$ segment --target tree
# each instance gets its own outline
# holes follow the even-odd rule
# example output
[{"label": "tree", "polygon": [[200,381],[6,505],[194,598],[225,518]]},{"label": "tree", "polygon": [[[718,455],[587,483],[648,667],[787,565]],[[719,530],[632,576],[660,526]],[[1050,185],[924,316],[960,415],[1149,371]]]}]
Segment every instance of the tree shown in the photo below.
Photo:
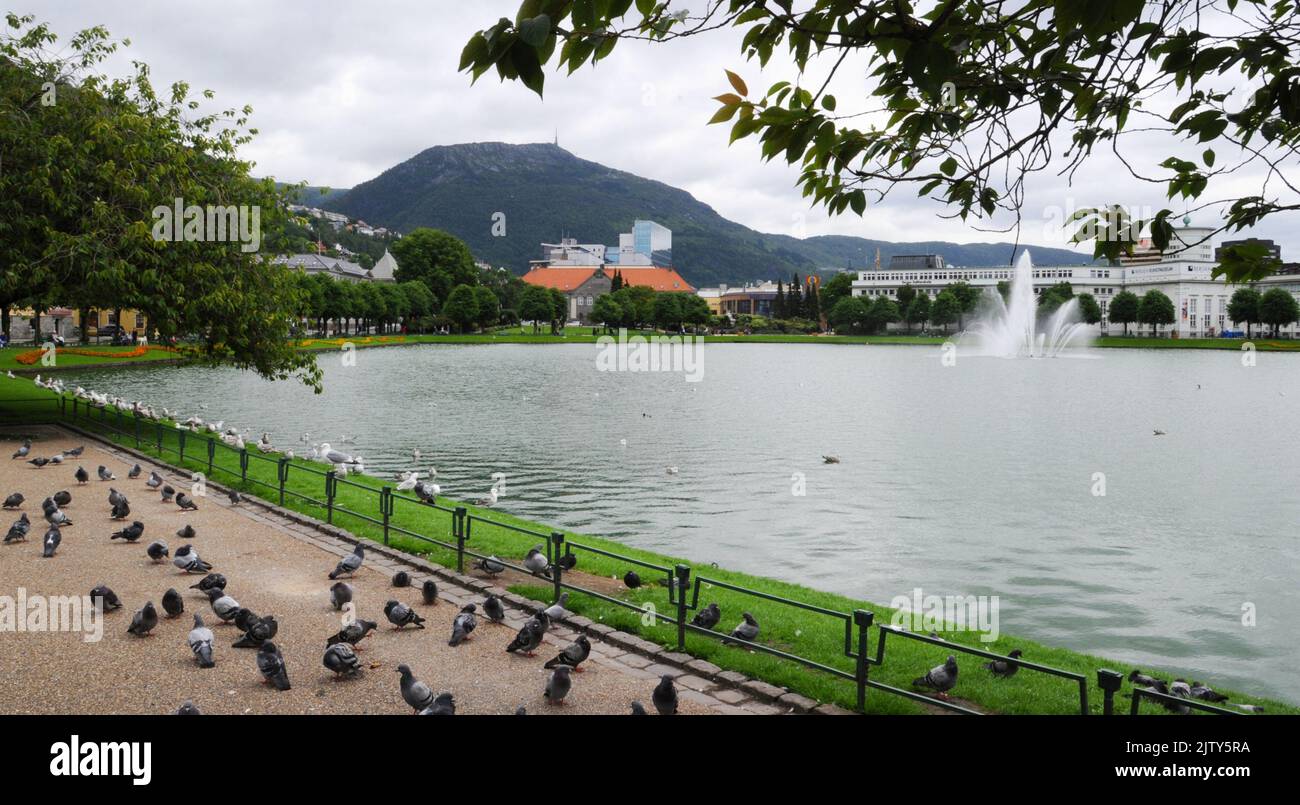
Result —
[{"label": "tree", "polygon": [[[1212,189],[1232,192],[1222,229],[1241,229],[1271,215],[1300,210],[1295,194],[1277,196],[1266,182],[1296,153],[1300,106],[1295,100],[1294,49],[1300,25],[1293,3],[1274,0],[1027,1],[1010,6],[997,0],[916,4],[894,0],[779,2],[748,0],[710,3],[698,14],[661,2],[524,2],[518,12],[473,35],[462,50],[460,66],[476,80],[491,69],[541,95],[548,62],[566,74],[606,58],[623,39],[660,43],[690,36],[721,36],[719,28],[740,27],[740,53],[770,71],[778,49],[788,50],[789,77],[752,96],[742,76],[729,70],[712,124],[730,123],[730,140],[758,139],[762,157],[798,164],[803,193],[833,213],[864,213],[869,198],[880,199],[899,184],[952,207],[960,217],[1019,219],[1027,183],[1037,171],[1072,174],[1098,151],[1112,152],[1137,179],[1162,183],[1170,199],[1197,200]],[[1169,245],[1174,212],[1160,209],[1147,223],[1111,217],[1115,207],[1077,216],[1077,240],[1094,242],[1094,256],[1113,259],[1132,248],[1147,225],[1158,249]],[[871,124],[858,129],[860,114],[837,114],[837,99],[826,91],[840,69],[867,76],[866,96]],[[1264,261],[1232,257],[1219,268],[1233,283],[1263,275]],[[1140,150],[1153,134],[1175,149],[1185,141],[1203,150],[1198,161]],[[1258,170],[1258,184],[1243,190],[1230,187],[1245,165]],[[1200,19],[1230,17],[1232,29],[1221,34],[1201,30]],[[1222,145],[1232,156],[1219,162],[1214,150]]]},{"label": "tree", "polygon": [[929,312],[929,319],[934,323],[944,326],[957,320],[961,313],[961,306],[955,294],[949,289],[945,289],[936,296]]},{"label": "tree", "polygon": [[905,317],[909,326],[909,333],[911,324],[916,323],[924,324],[929,318],[931,314],[931,302],[928,293],[918,293],[908,306]]},{"label": "tree", "polygon": [[666,330],[675,330],[680,329],[683,316],[683,309],[681,300],[682,294],[676,293],[657,293],[654,300],[653,315],[656,326]]},{"label": "tree", "polygon": [[494,326],[499,322],[501,308],[497,295],[490,288],[480,285],[473,289],[478,311],[476,322],[480,329],[484,329]]},{"label": "tree", "polygon": [[781,319],[786,317],[786,296],[782,281],[778,278],[778,285],[776,295],[773,301],[772,308],[772,316],[776,319]]},{"label": "tree", "polygon": [[1042,313],[1047,314],[1053,313],[1074,296],[1072,285],[1067,281],[1063,281],[1042,290],[1039,294],[1037,302]]},{"label": "tree", "polygon": [[1079,313],[1084,323],[1091,324],[1096,324],[1100,322],[1102,318],[1102,314],[1100,306],[1095,297],[1089,293],[1084,293],[1077,296]]},{"label": "tree", "polygon": [[477,294],[472,286],[462,284],[454,287],[448,296],[442,308],[442,314],[455,323],[462,333],[470,328],[478,321],[479,313]]},{"label": "tree", "polygon": [[418,281],[408,281],[398,284],[407,300],[406,312],[404,316],[408,321],[417,320],[421,320],[431,315],[435,310],[436,302],[432,292],[425,283]]},{"label": "tree", "polygon": [[563,328],[564,323],[568,317],[568,298],[558,289],[551,288],[547,290],[551,306],[551,328],[552,334],[558,334]]},{"label": "tree", "polygon": [[597,297],[590,314],[591,319],[601,323],[604,327],[606,332],[619,323],[623,316],[623,312],[614,294],[610,293]]},{"label": "tree", "polygon": [[[37,317],[55,303],[102,309],[135,308],[145,315],[149,328],[165,340],[185,335],[194,339],[181,345],[185,358],[205,364],[231,364],[271,379],[298,378],[319,391],[321,374],[312,355],[295,349],[290,337],[304,303],[296,273],[259,252],[262,233],[284,227],[282,197],[271,180],[254,180],[238,152],[255,133],[247,127],[249,108],[204,112],[184,81],[156,93],[148,66],[139,61],[125,78],[94,73],[119,47],[103,27],[89,28],[60,44],[47,25],[8,12],[0,46],[0,306],[31,305]],[[205,212],[216,207],[234,208],[245,224],[240,232],[208,230],[200,213],[196,233],[187,223],[189,209]],[[172,222],[175,198],[187,215]],[[261,227],[253,228],[255,210]]]},{"label": "tree", "polygon": [[693,327],[696,332],[713,317],[706,300],[694,294],[684,293],[679,295],[682,309],[682,323]]},{"label": "tree", "polygon": [[899,321],[901,317],[899,306],[894,300],[882,295],[877,297],[871,306],[870,314],[867,321],[869,331],[873,332],[887,329],[888,324]]},{"label": "tree", "polygon": [[822,310],[832,311],[839,301],[852,295],[852,283],[856,275],[848,272],[838,272],[820,288],[820,303]]},{"label": "tree", "polygon": [[1108,322],[1122,324],[1124,328],[1124,335],[1128,336],[1128,325],[1139,320],[1139,312],[1140,300],[1134,293],[1127,291],[1121,291],[1112,298],[1108,307]]},{"label": "tree", "polygon": [[1300,317],[1300,304],[1290,292],[1282,288],[1272,288],[1261,296],[1259,304],[1259,319],[1262,324],[1272,325],[1274,338],[1278,337],[1280,328],[1297,321]]},{"label": "tree", "polygon": [[553,308],[548,289],[530,285],[524,292],[520,300],[519,313],[522,320],[533,322],[533,332],[537,332],[543,322],[548,323],[553,319]]},{"label": "tree", "polygon": [[794,274],[790,285],[787,292],[785,307],[785,314],[787,318],[797,318],[803,314],[804,306],[802,296],[802,283],[798,275]]},{"label": "tree", "polygon": [[1157,326],[1173,324],[1176,320],[1174,304],[1164,293],[1153,289],[1144,294],[1138,306],[1138,320],[1142,323],[1152,325],[1152,336],[1157,335]]},{"label": "tree", "polygon": [[1234,323],[1246,322],[1247,328],[1247,338],[1251,337],[1251,324],[1260,321],[1260,312],[1259,308],[1261,297],[1259,291],[1253,288],[1241,288],[1234,292],[1229,302],[1228,314]]},{"label": "tree", "polygon": [[810,277],[805,295],[804,310],[805,317],[814,322],[820,330],[821,311],[819,283],[815,277]]},{"label": "tree", "polygon": [[950,285],[947,289],[953,293],[959,303],[958,330],[964,330],[964,316],[973,313],[978,307],[983,297],[983,291],[963,280]]},{"label": "tree", "polygon": [[870,311],[870,305],[861,297],[848,296],[840,299],[831,310],[827,320],[838,334],[863,332],[867,330]]},{"label": "tree", "polygon": [[917,296],[917,292],[915,288],[909,284],[905,284],[897,289],[895,298],[900,311],[904,314],[908,311],[912,303]]},{"label": "tree", "polygon": [[425,227],[418,227],[391,245],[391,252],[399,264],[394,278],[399,282],[418,280],[424,282],[438,300],[447,300],[452,288],[458,285],[473,286],[479,284],[479,273],[468,246],[458,238],[445,232]]}]

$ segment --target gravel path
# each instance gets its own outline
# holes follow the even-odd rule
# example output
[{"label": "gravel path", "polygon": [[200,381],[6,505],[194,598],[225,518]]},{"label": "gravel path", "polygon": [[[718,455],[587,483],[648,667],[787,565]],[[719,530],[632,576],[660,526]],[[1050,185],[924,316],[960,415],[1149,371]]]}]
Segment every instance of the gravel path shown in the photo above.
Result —
[{"label": "gravel path", "polygon": [[[340,618],[330,605],[328,572],[351,546],[304,529],[248,503],[235,508],[219,493],[198,499],[198,512],[183,512],[145,486],[151,464],[136,480],[125,478],[133,461],[96,442],[57,428],[43,428],[31,453],[46,456],[84,444],[84,455],[41,468],[8,457],[18,442],[0,442],[9,451],[0,458],[0,497],[19,491],[27,498],[19,510],[4,513],[4,529],[24,511],[33,522],[28,541],[0,546],[0,596],[85,595],[97,584],[108,584],[123,601],[123,609],[104,614],[102,640],[86,643],[78,632],[0,632],[0,713],[169,713],[189,698],[205,713],[337,713],[410,714],[399,693],[397,665],[405,663],[436,692],[452,691],[459,713],[510,714],[523,704],[529,714],[627,713],[633,699],[649,705],[656,679],[644,658],[595,641],[585,673],[573,674],[573,688],[564,707],[547,705],[543,692],[549,673],[542,664],[567,643],[566,630],[551,635],[533,659],[504,652],[525,615],[509,608],[507,625],[490,624],[482,616],[472,640],[454,649],[447,645],[452,618],[464,602],[482,603],[482,595],[439,581],[440,601],[432,607],[421,604],[419,586],[426,576],[411,569],[414,586],[400,590],[390,585],[396,562],[376,556],[352,580],[359,616],[382,624],[361,646],[362,675],[339,681],[321,663],[326,638],[340,628]],[[236,626],[221,624],[200,592],[188,588],[201,577],[182,574],[171,563],[153,564],[144,551],[149,542],[162,538],[173,552],[182,544],[175,531],[188,523],[198,531],[192,543],[201,556],[229,579],[228,593],[260,615],[274,614],[279,622],[277,643],[286,658],[292,689],[283,693],[261,683],[253,650],[230,647],[241,636]],[[73,497],[65,511],[75,524],[63,529],[63,541],[54,558],[41,558],[41,542],[46,526],[40,507],[43,498],[65,488]],[[108,538],[125,524],[110,520],[107,496],[113,486],[130,498],[131,518],[145,523],[144,536],[133,545]],[[186,642],[194,611],[201,613],[216,635],[216,668],[199,669]],[[387,599],[403,600],[428,620],[426,630],[393,630],[382,614]],[[680,688],[682,713],[738,712],[738,708],[707,694]],[[151,635],[140,639],[125,632],[132,616],[148,600],[159,609],[160,623]],[[171,620],[161,610],[161,597],[169,587],[182,592],[186,613]],[[98,481],[95,470],[102,463],[118,476],[115,482]],[[73,478],[77,466],[84,466],[93,480],[80,487]],[[191,482],[157,468],[180,491]]]}]

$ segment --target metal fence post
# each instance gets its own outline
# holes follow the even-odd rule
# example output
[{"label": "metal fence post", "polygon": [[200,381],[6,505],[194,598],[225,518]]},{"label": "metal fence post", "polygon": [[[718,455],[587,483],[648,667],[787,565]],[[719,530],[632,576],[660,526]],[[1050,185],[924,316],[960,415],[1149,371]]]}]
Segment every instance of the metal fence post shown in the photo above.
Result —
[{"label": "metal fence post", "polygon": [[1104,697],[1103,710],[1103,715],[1112,715],[1114,711],[1114,695],[1120,689],[1124,676],[1119,672],[1108,669],[1098,669],[1097,674],[1098,685],[1102,688]]},{"label": "metal fence post", "polygon": [[467,510],[463,507],[456,507],[453,518],[453,532],[457,542],[457,573],[464,573],[464,546],[466,539],[466,518]]},{"label": "metal fence post", "polygon": [[869,666],[867,658],[869,639],[869,630],[874,620],[874,613],[866,610],[855,610],[853,616],[855,624],[858,628],[858,641],[855,674],[855,678],[857,689],[857,707],[859,711],[865,712],[866,703],[865,698],[868,680]]},{"label": "metal fence post", "polygon": [[216,447],[216,440],[210,436],[207,441],[207,473],[210,478],[213,473],[213,466]]},{"label": "metal fence post", "polygon": [[134,418],[134,431],[136,446],[138,450],[141,446],[140,427],[140,418],[137,414]]},{"label": "metal fence post", "polygon": [[277,471],[279,487],[279,505],[284,507],[285,499],[285,487],[287,478],[290,459],[283,457],[279,460],[277,467]]},{"label": "metal fence post", "polygon": [[689,586],[690,568],[684,564],[677,564],[675,568],[675,578],[677,614],[676,620],[677,630],[677,646],[679,651],[685,651],[686,616],[687,612],[686,592]]},{"label": "metal fence post", "polygon": [[161,422],[155,423],[157,450],[160,458],[163,456],[163,426]]},{"label": "metal fence post", "polygon": [[327,523],[332,524],[332,519],[336,486],[336,470],[331,470],[326,472],[325,477],[325,490],[327,510]]},{"label": "metal fence post", "polygon": [[562,532],[552,531],[550,539],[552,546],[552,557],[551,568],[553,576],[553,588],[554,586],[553,598],[554,602],[558,603],[561,592],[562,584],[562,568],[559,563],[564,541],[564,535]]},{"label": "metal fence post", "polygon": [[246,447],[240,450],[241,483],[245,483],[247,480],[247,473],[249,462],[249,455]]},{"label": "metal fence post", "polygon": [[386,486],[381,489],[380,500],[380,511],[382,516],[383,530],[383,541],[385,545],[389,545],[389,525],[394,503],[393,496],[393,491],[391,487]]},{"label": "metal fence post", "polygon": [[178,461],[183,464],[186,444],[187,441],[188,431],[184,429],[178,430],[179,446]]},{"label": "metal fence post", "polygon": [[73,400],[73,406],[72,419],[75,423],[78,417],[79,408],[80,402],[78,398],[74,397]]}]

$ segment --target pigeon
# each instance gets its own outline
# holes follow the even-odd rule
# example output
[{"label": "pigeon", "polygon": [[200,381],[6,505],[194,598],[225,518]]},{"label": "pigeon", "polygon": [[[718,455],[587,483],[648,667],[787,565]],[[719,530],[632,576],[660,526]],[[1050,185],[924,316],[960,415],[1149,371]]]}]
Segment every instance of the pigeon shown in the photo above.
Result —
[{"label": "pigeon", "polygon": [[119,598],[111,589],[104,585],[99,585],[92,589],[89,596],[93,604],[97,603],[102,607],[103,611],[111,611],[121,608],[122,604]]},{"label": "pigeon", "polygon": [[541,643],[546,628],[535,617],[524,624],[512,642],[507,646],[506,650],[509,654],[521,651],[527,656],[533,656],[533,652]]},{"label": "pigeon", "polygon": [[162,502],[171,503],[176,493],[175,489],[169,485],[163,485],[161,492],[161,498]]},{"label": "pigeon", "polygon": [[157,626],[158,618],[157,613],[152,602],[147,602],[142,609],[135,613],[128,629],[128,633],[140,636],[144,636]]},{"label": "pigeon", "polygon": [[408,625],[413,625],[420,629],[424,628],[424,618],[408,606],[395,600],[388,600],[384,607],[386,617],[397,629],[401,629]]},{"label": "pigeon", "polygon": [[223,622],[228,622],[234,619],[241,609],[239,603],[222,589],[215,588],[207,591],[207,595],[214,612]]},{"label": "pigeon", "polygon": [[1013,661],[1022,656],[1022,650],[1016,649],[1009,653],[1007,660],[998,659],[984,664],[982,667],[990,671],[994,676],[1002,678],[1008,678],[1015,675],[1019,668],[1019,664]]},{"label": "pigeon", "polygon": [[631,711],[630,715],[640,716],[649,715],[640,701],[632,701],[630,707]]},{"label": "pigeon", "polygon": [[575,641],[563,649],[555,657],[544,664],[544,668],[551,669],[563,664],[581,672],[585,669],[580,668],[580,664],[587,659],[590,654],[591,648],[590,642],[585,635],[579,635]]},{"label": "pigeon", "polygon": [[30,459],[27,463],[31,464],[38,468],[42,468],[49,463],[49,459],[44,457],[35,457],[37,458]]},{"label": "pigeon", "polygon": [[64,513],[55,506],[52,508],[46,508],[45,513],[45,518],[50,525],[59,526],[69,526],[73,525],[73,521]]},{"label": "pigeon", "polygon": [[435,697],[432,703],[420,711],[419,715],[455,715],[455,707],[454,698],[450,692],[444,692]]},{"label": "pigeon", "polygon": [[351,645],[344,642],[328,645],[323,657],[323,663],[325,667],[335,673],[336,677],[341,676],[351,676],[360,672],[361,668],[360,663]]},{"label": "pigeon", "polygon": [[338,562],[335,569],[328,575],[331,580],[337,579],[340,576],[346,574],[353,577],[362,564],[364,557],[364,549],[362,545],[358,544],[352,553],[346,556]]},{"label": "pigeon", "polygon": [[1191,698],[1191,687],[1186,680],[1179,678],[1174,681],[1169,687],[1170,692],[1172,695],[1184,698]]},{"label": "pigeon", "polygon": [[437,602],[437,586],[433,579],[428,579],[423,582],[421,591],[423,603],[427,605],[435,605]]},{"label": "pigeon", "polygon": [[562,620],[571,614],[566,608],[569,595],[567,591],[561,593],[557,601],[545,610],[548,619],[553,622],[558,620]]},{"label": "pigeon", "polygon": [[25,458],[29,455],[31,448],[31,444],[30,440],[24,440],[23,444],[18,449],[12,456],[11,459],[16,459]]},{"label": "pigeon", "polygon": [[3,504],[3,509],[15,509],[21,506],[25,499],[22,493],[13,493],[6,498]]},{"label": "pigeon", "polygon": [[563,570],[566,571],[572,570],[577,564],[577,558],[575,554],[567,553],[558,558],[555,564]]},{"label": "pigeon", "polygon": [[692,619],[691,624],[700,628],[712,630],[721,620],[721,612],[716,602],[711,602],[704,608],[697,612],[694,618]]},{"label": "pigeon", "polygon": [[333,645],[339,643],[346,643],[354,646],[378,626],[376,622],[358,619],[346,625],[335,635],[328,639],[327,645]]},{"label": "pigeon", "polygon": [[350,585],[340,581],[331,586],[330,590],[331,594],[331,603],[336,611],[341,610],[343,606],[353,600],[353,591]]},{"label": "pigeon", "polygon": [[401,676],[400,684],[402,697],[416,712],[420,711],[432,705],[435,697],[431,689],[424,683],[414,677],[410,669],[406,664],[402,664],[397,669]]},{"label": "pigeon", "polygon": [[[144,530],[144,524],[139,521],[134,521],[131,525],[116,532],[111,533],[110,540],[114,540],[121,539],[127,542],[132,543],[140,539]],[[150,557],[157,559],[151,552]],[[164,543],[164,556],[166,555]],[[150,546],[151,551],[153,546]]]},{"label": "pigeon", "polygon": [[259,616],[252,610],[241,606],[236,611],[232,620],[235,626],[242,632],[247,632],[255,623],[259,621]]},{"label": "pigeon", "polygon": [[409,587],[410,583],[410,575],[405,571],[399,571],[393,576],[392,585],[395,587],[402,588]]},{"label": "pigeon", "polygon": [[484,613],[491,622],[499,622],[505,619],[505,613],[500,599],[494,595],[489,595],[485,600],[483,604],[483,609]]},{"label": "pigeon", "polygon": [[60,454],[55,454],[49,458],[48,462],[49,464],[58,465],[63,463],[64,457]]},{"label": "pigeon", "polygon": [[1133,669],[1127,679],[1133,684],[1137,686],[1150,687],[1154,687],[1158,684],[1164,684],[1155,678],[1142,673],[1137,669]]},{"label": "pigeon", "polygon": [[241,496],[237,491],[233,490],[228,490],[228,499],[232,505],[238,505],[241,501]]},{"label": "pigeon", "polygon": [[206,594],[213,589],[224,589],[228,582],[222,573],[210,573],[202,578],[198,583],[191,585],[190,589],[196,589]]},{"label": "pigeon", "polygon": [[51,498],[57,506],[62,507],[69,505],[72,499],[70,493],[66,490],[61,490],[55,493]]},{"label": "pigeon", "polygon": [[186,544],[177,549],[173,557],[173,565],[185,572],[200,572],[205,573],[212,569],[212,565],[202,560],[190,544]]},{"label": "pigeon", "polygon": [[13,523],[4,537],[4,542],[7,543],[18,541],[25,541],[30,529],[30,521],[26,513],[23,513],[18,520]]},{"label": "pigeon", "polygon": [[78,484],[83,485],[87,483],[90,477],[84,467],[79,466],[74,474],[74,477]]},{"label": "pigeon", "polygon": [[166,542],[159,540],[153,540],[144,551],[155,563],[160,562],[171,555],[166,547]]},{"label": "pigeon", "polygon": [[244,630],[244,635],[232,644],[232,648],[257,648],[274,638],[278,631],[278,622],[272,614],[261,618],[254,616],[252,620],[245,624],[239,624]]},{"label": "pigeon", "polygon": [[177,530],[176,535],[179,538],[184,541],[192,540],[196,535],[196,531],[190,524],[186,524],[183,528]]},{"label": "pigeon", "polygon": [[520,705],[516,710],[514,714],[517,716],[523,716],[527,715],[527,711],[525,705]]},{"label": "pigeon", "polygon": [[[750,642],[755,642],[759,634],[759,626],[756,620],[752,614],[746,612],[742,614],[743,621],[736,626],[731,633],[730,638],[736,638]],[[729,639],[724,639],[722,644],[727,644],[732,641]]]},{"label": "pigeon", "polygon": [[954,656],[949,655],[944,664],[933,668],[924,676],[913,680],[913,686],[930,688],[944,695],[956,685],[958,674],[958,667]]},{"label": "pigeon", "polygon": [[142,471],[141,465],[137,463],[131,469],[128,473],[128,478],[133,479],[138,478]]},{"label": "pigeon", "polygon": [[1218,703],[1227,701],[1229,697],[1215,691],[1207,685],[1194,681],[1190,687],[1190,697],[1198,699]]},{"label": "pigeon", "polygon": [[120,521],[130,515],[130,508],[127,501],[123,498],[119,503],[114,505],[110,514],[111,519]]},{"label": "pigeon", "polygon": [[176,495],[175,500],[178,507],[183,510],[197,510],[198,508],[196,503],[189,497],[182,492]]},{"label": "pigeon", "polygon": [[530,549],[524,559],[523,564],[526,570],[535,574],[544,574],[549,565],[540,545]]},{"label": "pigeon", "polygon": [[661,676],[660,682],[655,688],[652,694],[652,703],[660,715],[676,715],[678,707],[678,696],[673,677],[666,674]]},{"label": "pigeon", "polygon": [[186,700],[175,713],[175,715],[201,715],[201,712],[198,707],[194,705],[192,701]]},{"label": "pigeon", "polygon": [[454,618],[449,646],[455,647],[466,641],[477,626],[477,619],[475,615],[476,605],[471,603],[464,606]]},{"label": "pigeon", "polygon": [[1234,705],[1238,708],[1249,713],[1264,713],[1265,709],[1261,706],[1250,704],[1239,704]]},{"label": "pigeon", "polygon": [[214,637],[212,631],[205,626],[200,614],[194,613],[194,626],[188,635],[188,643],[194,654],[200,668],[211,668],[215,666],[215,662],[213,658],[213,643]]},{"label": "pigeon", "polygon": [[61,541],[61,532],[57,526],[51,526],[44,536],[43,547],[43,557],[48,558],[53,557]]},{"label": "pigeon", "polygon": [[473,567],[490,576],[494,576],[504,571],[506,566],[495,556],[490,556],[486,558],[480,558],[474,563]]},{"label": "pigeon", "polygon": [[[108,498],[109,505],[115,507],[120,503],[126,500],[125,494],[124,495],[114,488],[110,488]],[[58,502],[56,498],[55,502]]]},{"label": "pigeon", "polygon": [[641,580],[638,574],[634,571],[628,571],[625,575],[623,579],[625,586],[631,589],[637,589],[641,584]]},{"label": "pigeon", "polygon": [[278,647],[269,640],[261,644],[256,657],[257,666],[264,679],[280,691],[286,691],[292,689],[287,673],[287,669],[282,655]]},{"label": "pigeon", "polygon": [[77,447],[69,450],[63,451],[62,455],[69,457],[77,457],[81,456],[85,448],[83,444]]},{"label": "pigeon", "polygon": [[548,703],[555,705],[561,705],[572,688],[571,667],[567,665],[559,665],[554,668],[550,677],[547,682],[544,694]]},{"label": "pigeon", "polygon": [[[1178,703],[1160,700],[1160,704],[1168,711],[1183,715],[1190,715],[1190,708],[1185,705]],[[1182,695],[1171,693],[1170,686],[1166,684],[1163,680],[1155,679],[1148,689],[1167,695]]]},{"label": "pigeon", "polygon": [[169,588],[164,594],[162,598],[162,607],[167,616],[173,618],[180,616],[184,611],[184,605],[181,595],[173,588]]},{"label": "pigeon", "polygon": [[151,471],[149,478],[146,481],[146,486],[152,489],[156,489],[163,485],[163,478],[155,471]]},{"label": "pigeon", "polygon": [[98,478],[102,481],[112,481],[116,479],[112,472],[107,469],[104,465],[100,465],[97,470]]}]

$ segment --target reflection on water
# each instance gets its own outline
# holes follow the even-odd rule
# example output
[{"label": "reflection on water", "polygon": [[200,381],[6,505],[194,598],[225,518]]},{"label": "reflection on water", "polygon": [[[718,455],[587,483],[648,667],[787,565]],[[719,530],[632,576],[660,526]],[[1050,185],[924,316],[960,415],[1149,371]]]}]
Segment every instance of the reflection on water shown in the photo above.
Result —
[{"label": "reflection on water", "polygon": [[[1265,353],[1247,370],[1233,352],[1105,350],[1084,361],[965,359],[945,367],[931,348],[716,343],[707,347],[703,382],[687,383],[681,375],[597,372],[595,346],[414,346],[361,351],[355,368],[323,355],[327,392],[318,396],[294,383],[269,383],[235,370],[162,367],[78,373],[68,380],[262,432],[302,453],[301,434],[362,456],[373,474],[412,469],[414,447],[451,497],[481,497],[499,470],[509,479],[501,507],[514,514],[705,562],[800,582],[882,603],[921,587],[926,593],[1001,596],[1001,630],[1146,666],[1172,665],[1220,683],[1293,700],[1290,669],[1300,660],[1292,624],[1300,605],[1295,527],[1300,520],[1300,455],[1294,437],[1295,406],[1300,397],[1300,356]],[[1258,626],[1241,626],[1241,608],[1249,602],[1258,610]],[[1106,495],[1094,496],[1097,473],[1104,473]],[[807,494],[792,494],[802,477]]]}]

